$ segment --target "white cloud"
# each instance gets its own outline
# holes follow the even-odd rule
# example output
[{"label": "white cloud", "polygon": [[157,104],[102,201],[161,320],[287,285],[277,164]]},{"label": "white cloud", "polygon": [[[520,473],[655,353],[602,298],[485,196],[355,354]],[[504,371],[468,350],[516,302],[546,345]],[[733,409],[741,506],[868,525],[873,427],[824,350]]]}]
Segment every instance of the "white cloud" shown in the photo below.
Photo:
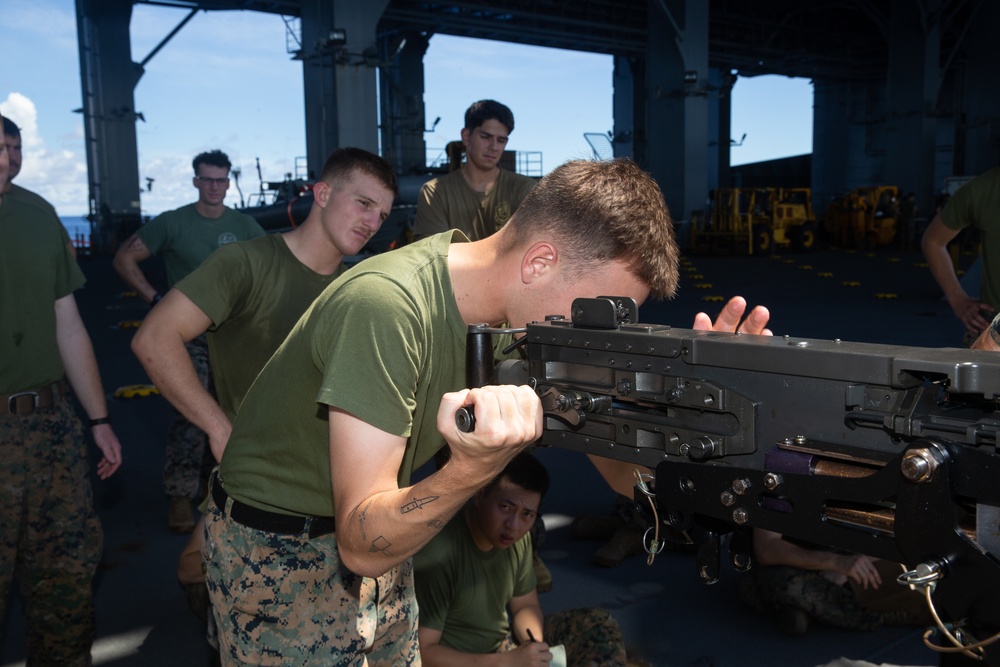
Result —
[{"label": "white cloud", "polygon": [[[50,150],[39,129],[37,106],[31,98],[18,92],[11,92],[0,104],[0,111],[20,126],[23,150],[22,169],[15,182],[23,187],[34,191],[49,201],[64,215],[81,215],[86,213],[85,207],[88,197],[86,162],[81,150],[72,150],[61,146]],[[67,145],[80,144],[77,140],[68,142]]]}]

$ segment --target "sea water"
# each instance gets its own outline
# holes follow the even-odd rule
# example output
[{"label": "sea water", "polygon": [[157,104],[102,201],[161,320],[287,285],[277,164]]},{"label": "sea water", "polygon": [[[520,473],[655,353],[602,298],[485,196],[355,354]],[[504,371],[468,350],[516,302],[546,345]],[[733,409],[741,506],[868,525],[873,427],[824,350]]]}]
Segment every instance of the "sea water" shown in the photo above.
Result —
[{"label": "sea water", "polygon": [[90,222],[85,218],[81,216],[60,216],[60,220],[66,229],[73,244],[78,247],[83,246],[89,246],[91,230]]}]

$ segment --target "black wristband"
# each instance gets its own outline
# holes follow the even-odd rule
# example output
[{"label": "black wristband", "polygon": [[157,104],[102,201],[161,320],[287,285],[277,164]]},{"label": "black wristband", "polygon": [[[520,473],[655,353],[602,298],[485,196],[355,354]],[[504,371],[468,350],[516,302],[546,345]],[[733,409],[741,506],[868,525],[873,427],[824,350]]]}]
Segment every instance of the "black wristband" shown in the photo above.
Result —
[{"label": "black wristband", "polygon": [[96,419],[90,419],[88,422],[88,426],[92,428],[93,427],[103,424],[111,424],[111,419],[110,415],[105,417]]},{"label": "black wristband", "polygon": [[163,298],[161,294],[157,293],[152,297],[150,304],[152,305],[156,305]]}]

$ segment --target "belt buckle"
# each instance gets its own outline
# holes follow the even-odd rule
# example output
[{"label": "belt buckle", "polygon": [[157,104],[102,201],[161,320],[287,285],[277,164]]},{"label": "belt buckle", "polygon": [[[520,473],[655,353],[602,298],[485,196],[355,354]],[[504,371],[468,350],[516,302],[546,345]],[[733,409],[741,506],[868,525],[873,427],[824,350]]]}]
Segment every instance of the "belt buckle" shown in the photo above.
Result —
[{"label": "belt buckle", "polygon": [[34,403],[32,408],[32,412],[38,409],[40,401],[40,395],[38,391],[30,390],[9,395],[8,400],[8,412],[11,414],[19,414],[16,408],[16,403],[17,399],[23,396],[34,396]]}]

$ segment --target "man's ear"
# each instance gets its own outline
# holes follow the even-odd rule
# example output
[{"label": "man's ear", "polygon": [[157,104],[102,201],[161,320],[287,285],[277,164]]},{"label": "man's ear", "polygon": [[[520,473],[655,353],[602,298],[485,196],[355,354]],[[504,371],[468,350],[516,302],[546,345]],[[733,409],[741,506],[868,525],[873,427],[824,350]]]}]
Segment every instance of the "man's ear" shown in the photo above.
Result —
[{"label": "man's ear", "polygon": [[332,188],[326,181],[319,181],[313,185],[314,199],[319,206],[325,208]]},{"label": "man's ear", "polygon": [[460,134],[463,145],[467,148],[469,143],[469,141],[471,134],[471,130],[468,128],[463,128]]},{"label": "man's ear", "polygon": [[558,267],[559,257],[558,250],[554,244],[548,241],[538,241],[531,245],[523,254],[520,269],[522,283],[529,284],[548,275]]}]

